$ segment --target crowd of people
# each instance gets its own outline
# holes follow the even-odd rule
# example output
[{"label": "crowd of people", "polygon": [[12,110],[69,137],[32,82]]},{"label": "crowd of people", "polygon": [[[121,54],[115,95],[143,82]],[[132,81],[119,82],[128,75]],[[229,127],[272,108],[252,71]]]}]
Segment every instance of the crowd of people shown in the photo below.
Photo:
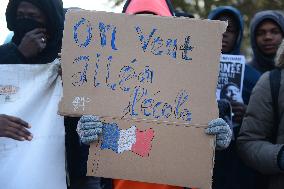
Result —
[{"label": "crowd of people", "polygon": [[[240,89],[229,82],[221,93],[225,99],[218,101],[219,117],[209,122],[205,134],[216,135],[216,143],[215,164],[213,174],[213,189],[284,189],[284,100],[282,95],[284,91],[283,85],[284,49],[284,13],[279,10],[264,10],[255,14],[250,25],[250,42],[253,55],[252,60],[246,63],[243,84],[242,97],[238,96]],[[6,10],[7,28],[15,33],[12,40],[6,44],[0,46],[0,66],[8,64],[39,65],[52,64],[58,61],[61,50],[65,10],[64,12],[62,0],[10,0]],[[101,122],[96,115],[85,115],[81,117],[64,117],[65,135],[66,165],[66,186],[71,189],[178,189],[183,187],[154,184],[123,180],[101,178],[86,176],[89,144],[97,140],[101,134],[105,123]],[[40,127],[41,123],[31,124],[23,117],[17,117],[17,113],[10,115],[3,111],[0,115],[0,187],[4,186],[8,189],[20,188],[8,183],[13,182],[5,179],[1,166],[6,163],[1,159],[3,154],[2,149],[3,138],[24,142],[33,141],[35,137],[31,128]],[[228,26],[222,40],[222,54],[241,55],[241,45],[243,38],[244,20],[240,11],[231,6],[220,6],[210,12],[208,19],[215,20],[228,21]],[[126,14],[149,14],[161,16],[183,16],[191,19],[194,15],[187,13],[176,12],[170,0],[127,0],[122,12]],[[43,183],[31,181],[29,186],[19,186],[23,188],[46,188]],[[22,177],[27,180],[34,180],[35,176],[29,177],[26,171]],[[30,108],[25,115],[36,115],[40,112],[35,112]],[[47,182],[56,182],[49,178],[45,178]],[[45,162],[52,163],[47,157]],[[54,72],[56,78],[60,72]],[[225,112],[232,112],[228,117]],[[5,84],[0,81],[0,86]],[[51,83],[47,79],[45,83]],[[17,183],[17,179],[12,181]]]}]

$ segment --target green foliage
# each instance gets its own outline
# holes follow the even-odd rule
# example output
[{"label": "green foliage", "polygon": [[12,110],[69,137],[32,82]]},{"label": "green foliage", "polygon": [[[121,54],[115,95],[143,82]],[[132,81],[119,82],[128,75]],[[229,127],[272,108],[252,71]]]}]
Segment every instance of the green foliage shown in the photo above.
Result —
[{"label": "green foliage", "polygon": [[[174,7],[178,10],[194,14],[195,17],[200,18],[207,18],[210,11],[216,7],[226,5],[234,6],[236,8],[240,10],[243,15],[245,26],[243,46],[243,53],[247,54],[249,47],[249,41],[248,37],[249,33],[248,30],[250,21],[254,14],[259,11],[272,9],[273,10],[280,10],[284,11],[284,0],[172,0]],[[114,2],[118,5],[124,2],[124,0],[108,0]]]}]

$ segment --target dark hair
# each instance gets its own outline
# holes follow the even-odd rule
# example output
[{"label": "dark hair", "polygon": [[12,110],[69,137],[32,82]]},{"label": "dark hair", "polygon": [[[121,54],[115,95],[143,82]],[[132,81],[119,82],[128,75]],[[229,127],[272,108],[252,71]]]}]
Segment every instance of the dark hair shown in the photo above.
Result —
[{"label": "dark hair", "polygon": [[238,33],[239,33],[240,29],[240,27],[238,23],[239,23],[238,18],[235,14],[229,11],[224,11],[222,12],[218,14],[217,14],[213,20],[219,20],[221,16],[227,16],[231,18],[232,18],[232,20],[234,24],[235,25],[236,25]]},{"label": "dark hair", "polygon": [[256,27],[255,31],[257,31],[264,22],[270,22],[274,24],[276,27],[277,25],[277,27],[281,32],[281,33],[284,38],[284,32],[279,24],[280,23],[277,23],[274,19],[268,18],[266,18],[264,19],[256,25]]}]

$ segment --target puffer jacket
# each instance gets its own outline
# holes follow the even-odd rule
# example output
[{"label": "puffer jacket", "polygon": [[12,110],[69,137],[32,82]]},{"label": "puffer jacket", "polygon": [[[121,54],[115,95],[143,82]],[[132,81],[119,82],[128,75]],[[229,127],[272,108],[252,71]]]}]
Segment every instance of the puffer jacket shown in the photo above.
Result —
[{"label": "puffer jacket", "polygon": [[280,150],[284,145],[284,97],[284,71],[282,68],[281,75],[282,75],[278,101],[279,118],[280,122],[277,134],[276,144],[272,144],[274,134],[273,135],[274,123],[274,114],[270,87],[269,72],[266,72],[260,79],[253,90],[252,94],[241,129],[237,142],[239,154],[246,164],[261,172],[269,177],[268,189],[284,189],[284,171],[281,170],[278,165],[278,154]]}]

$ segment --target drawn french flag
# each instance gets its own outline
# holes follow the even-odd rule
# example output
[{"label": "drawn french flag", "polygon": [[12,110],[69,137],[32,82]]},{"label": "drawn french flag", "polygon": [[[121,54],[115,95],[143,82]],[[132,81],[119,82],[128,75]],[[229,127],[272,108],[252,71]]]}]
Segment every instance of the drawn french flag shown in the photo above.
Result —
[{"label": "drawn french flag", "polygon": [[154,130],[151,128],[144,131],[140,131],[135,127],[137,126],[132,126],[128,129],[124,130],[120,129],[116,123],[112,123],[104,125],[103,130],[101,149],[110,149],[117,153],[122,153],[125,151],[131,151],[143,157],[149,156],[150,151],[152,146],[152,141],[154,137]]}]

